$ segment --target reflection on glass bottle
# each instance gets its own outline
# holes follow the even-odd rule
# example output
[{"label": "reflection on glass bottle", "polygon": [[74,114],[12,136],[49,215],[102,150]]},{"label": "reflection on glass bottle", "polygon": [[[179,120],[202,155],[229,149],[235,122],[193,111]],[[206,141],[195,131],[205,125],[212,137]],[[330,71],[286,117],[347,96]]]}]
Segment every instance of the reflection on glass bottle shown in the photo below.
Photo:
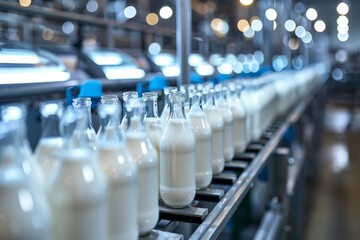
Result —
[{"label": "reflection on glass bottle", "polygon": [[158,157],[155,149],[147,135],[143,122],[144,110],[144,102],[140,99],[135,99],[126,103],[126,115],[128,124],[126,130],[126,143],[134,161],[137,165],[138,169],[138,223],[140,235],[148,234],[156,225],[159,217],[158,194]]},{"label": "reflection on glass bottle", "polygon": [[27,109],[25,105],[21,104],[12,104],[10,105],[6,105],[1,107],[1,117],[4,122],[19,121],[20,128],[19,130],[21,135],[20,136],[21,140],[20,141],[19,152],[22,156],[22,160],[21,165],[24,172],[29,178],[31,182],[31,185],[40,190],[45,191],[45,182],[44,175],[39,164],[34,157],[27,138],[27,125],[26,121],[27,113]]},{"label": "reflection on glass bottle", "polygon": [[[135,91],[129,91],[127,92],[123,92],[122,96],[123,100],[123,104],[124,108],[125,109],[125,105],[129,102],[133,100],[138,98],[138,93]],[[128,121],[127,112],[125,111],[123,117],[122,121],[121,122],[121,129],[125,132],[126,129],[128,125]]]},{"label": "reflection on glass bottle", "polygon": [[[51,176],[49,182],[48,192],[53,214],[54,222],[54,234],[55,240],[92,240],[107,239],[107,189],[105,177],[96,159],[96,155],[90,145],[86,135],[77,132],[86,132],[89,123],[87,110],[83,109],[74,110],[70,107],[65,111],[61,121],[61,125],[64,142],[60,157],[61,161]],[[77,144],[74,144],[74,134],[76,134]]]},{"label": "reflection on glass bottle", "polygon": [[232,112],[227,100],[228,100],[228,89],[220,84],[216,86],[216,100],[215,102],[219,112],[224,122],[224,157],[225,161],[230,161],[233,159],[234,155],[234,137],[233,133],[234,129],[234,120]]},{"label": "reflection on glass bottle", "polygon": [[230,104],[234,119],[234,146],[235,156],[238,156],[245,151],[247,143],[247,135],[246,137],[247,132],[246,115],[246,111],[243,102],[240,97],[242,88],[240,85],[230,84],[229,87],[231,95],[229,103]]},{"label": "reflection on glass bottle", "polygon": [[184,111],[184,97],[183,92],[171,92],[169,96],[170,102],[170,116],[162,137],[160,143],[160,195],[164,202],[169,206],[176,208],[180,208],[188,206],[193,200],[195,196],[196,184],[195,177],[196,165],[195,138],[189,125],[185,118]]},{"label": "reflection on glass bottle", "polygon": [[[144,123],[147,133],[147,134],[156,150],[158,158],[159,160],[160,155],[160,151],[159,147],[160,141],[161,138],[163,133],[163,129],[160,118],[159,119],[158,112],[158,107],[157,100],[158,96],[156,92],[146,92],[141,95],[143,95],[143,99],[145,103],[145,112]],[[160,164],[158,164],[158,183],[160,183]]]},{"label": "reflection on glass bottle", "polygon": [[63,103],[60,101],[48,101],[44,102],[41,102],[39,108],[40,106],[42,133],[39,142],[35,151],[35,158],[40,165],[43,173],[47,180],[53,170],[58,166],[59,162],[59,154],[62,148],[63,140],[60,135],[60,131],[59,127],[60,123],[60,119],[63,113]]},{"label": "reflection on glass bottle", "polygon": [[213,174],[218,174],[222,172],[224,168],[224,122],[215,104],[215,89],[208,89],[206,94],[204,94],[203,99],[205,103],[203,106],[203,109],[209,121],[212,131],[212,145],[211,149],[212,153],[212,166]]},{"label": "reflection on glass bottle", "polygon": [[[120,124],[121,108],[121,103],[117,95],[110,94],[112,95],[105,95],[101,96],[100,102],[103,104],[114,104],[119,105],[120,110],[119,114],[118,119],[117,121],[119,122],[118,125],[120,128]],[[102,130],[102,124],[100,124],[98,131],[97,135],[98,137]]]},{"label": "reflection on glass bottle", "polygon": [[165,102],[164,107],[161,114],[161,122],[164,128],[167,124],[168,118],[169,120],[170,110],[170,106],[169,95],[171,92],[175,92],[177,91],[177,87],[165,87],[164,90]]},{"label": "reflection on glass bottle", "polygon": [[75,110],[86,110],[87,114],[86,121],[86,129],[75,129],[75,131],[73,135],[73,141],[72,143],[76,145],[80,144],[79,141],[81,137],[82,139],[82,135],[84,135],[88,145],[89,145],[90,149],[94,150],[95,151],[96,150],[97,142],[97,136],[92,124],[91,107],[92,103],[91,98],[74,98],[72,104]]},{"label": "reflection on glass bottle", "polygon": [[23,157],[25,156],[21,153],[21,149],[23,142],[23,121],[10,121],[8,122],[0,122],[0,204],[0,239],[14,239],[41,240],[52,239],[52,228],[51,215],[48,203],[41,190],[37,189],[31,184],[31,180],[22,167]]},{"label": "reflection on glass bottle", "polygon": [[108,227],[109,239],[118,239],[126,240],[137,239],[139,234],[137,222],[137,178],[138,176],[136,163],[133,161],[124,141],[119,122],[120,110],[120,105],[111,101],[99,105],[98,110],[98,114],[101,120],[101,129],[99,133],[98,154],[98,161],[107,179],[108,195]]},{"label": "reflection on glass bottle", "polygon": [[193,91],[189,93],[191,107],[187,118],[190,125],[196,141],[196,188],[201,189],[208,187],[211,182],[212,178],[212,167],[211,144],[212,134],[211,127],[207,118],[200,105],[200,100],[202,96],[201,92]]}]

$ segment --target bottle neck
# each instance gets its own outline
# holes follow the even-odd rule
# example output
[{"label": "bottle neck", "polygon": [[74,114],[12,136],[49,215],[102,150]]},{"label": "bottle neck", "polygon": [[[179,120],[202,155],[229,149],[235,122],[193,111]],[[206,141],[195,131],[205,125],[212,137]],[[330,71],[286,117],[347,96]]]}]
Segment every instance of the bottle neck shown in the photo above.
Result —
[{"label": "bottle neck", "polygon": [[109,114],[100,118],[101,126],[99,136],[99,143],[114,142],[121,142],[123,141],[123,137],[122,132],[120,126],[119,118],[119,114],[117,113],[113,113],[115,114]]},{"label": "bottle neck", "polygon": [[42,134],[41,137],[43,138],[56,137],[60,137],[60,131],[59,127],[60,123],[60,120],[58,115],[54,114],[55,115],[42,116],[41,125],[42,130]]},{"label": "bottle neck", "polygon": [[209,107],[210,106],[215,106],[215,97],[213,92],[208,92],[204,97],[205,101],[205,105]]},{"label": "bottle neck", "polygon": [[145,128],[143,122],[144,117],[144,113],[143,109],[135,108],[134,108],[129,111],[126,111],[126,120],[127,124],[126,131],[128,133],[140,133],[145,132]]},{"label": "bottle neck", "polygon": [[145,118],[157,118],[159,117],[158,112],[158,108],[157,99],[149,99],[145,101],[145,111],[146,113]]},{"label": "bottle neck", "polygon": [[173,100],[175,101],[170,102],[170,119],[185,119],[184,107],[184,103],[183,101]]},{"label": "bottle neck", "polygon": [[193,95],[195,96],[191,96],[190,99],[190,105],[191,109],[201,109],[201,107],[200,96],[198,95]]}]

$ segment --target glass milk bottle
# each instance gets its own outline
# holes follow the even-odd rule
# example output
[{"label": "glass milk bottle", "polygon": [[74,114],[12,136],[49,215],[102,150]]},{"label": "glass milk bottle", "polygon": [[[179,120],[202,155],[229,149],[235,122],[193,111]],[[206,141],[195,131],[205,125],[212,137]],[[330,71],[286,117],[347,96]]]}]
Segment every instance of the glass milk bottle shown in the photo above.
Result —
[{"label": "glass milk bottle", "polygon": [[137,239],[139,235],[137,221],[137,168],[136,163],[132,161],[130,153],[127,148],[123,138],[119,123],[120,111],[120,103],[104,103],[99,105],[98,110],[98,115],[101,120],[101,129],[99,133],[98,146],[98,161],[107,179],[108,195],[108,229],[109,239],[114,240],[126,240]]},{"label": "glass milk bottle", "polygon": [[[148,92],[141,94],[143,95],[143,99],[145,103],[145,112],[144,123],[147,133],[147,134],[156,150],[159,160],[160,152],[160,147],[159,149],[160,140],[162,136],[163,132],[163,128],[161,122],[161,121],[158,115],[158,109],[157,100],[158,96],[156,92]],[[160,164],[158,164],[158,185],[160,182]]]},{"label": "glass milk bottle", "polygon": [[212,131],[212,144],[211,148],[212,156],[212,166],[213,174],[218,174],[222,172],[224,168],[224,122],[217,107],[215,105],[215,89],[211,89],[202,97],[205,101],[203,108],[203,110],[210,124]]},{"label": "glass milk bottle", "polygon": [[60,134],[59,123],[64,110],[62,101],[47,101],[45,102],[41,102],[40,105],[41,120],[42,134],[34,154],[35,158],[41,167],[43,173],[46,180],[47,180],[51,172],[56,168],[59,163],[59,154],[62,148],[63,140]]},{"label": "glass milk bottle", "polygon": [[156,92],[148,92],[141,94],[143,95],[143,99],[145,103],[145,111],[144,124],[148,135],[157,152],[158,157],[160,153],[159,148],[160,137],[161,138],[163,132],[163,128],[161,124],[161,121],[158,115],[158,107],[157,102],[158,96]]},{"label": "glass milk bottle", "polygon": [[196,144],[196,189],[202,189],[208,187],[211,182],[212,178],[212,167],[211,144],[212,134],[211,127],[207,118],[200,105],[200,101],[202,94],[199,92],[193,91],[189,93],[190,101],[190,105],[191,105],[187,119],[190,125],[195,138]]},{"label": "glass milk bottle", "polygon": [[[254,105],[252,98],[252,94],[249,83],[246,82],[246,81],[242,84],[244,85],[244,89],[241,94],[240,96],[240,100],[244,103],[244,105],[246,112],[246,144],[250,143],[252,140],[252,132],[254,123],[253,122],[254,116],[253,118],[254,112]],[[237,86],[242,83],[237,82]]]},{"label": "glass milk bottle", "polygon": [[[121,104],[121,103],[117,95],[104,95],[102,96],[101,97],[100,102],[104,104],[118,104],[121,110]],[[101,123],[97,133],[97,138],[102,130],[102,126]],[[120,109],[118,120],[119,122],[118,124],[120,128],[120,121],[121,111]]]},{"label": "glass milk bottle", "polygon": [[6,105],[1,107],[1,117],[4,122],[19,121],[20,127],[19,131],[20,135],[20,139],[19,151],[22,157],[21,167],[26,175],[28,176],[32,186],[42,191],[45,190],[45,181],[43,173],[39,164],[35,159],[32,153],[27,137],[27,126],[26,122],[27,110],[26,106],[23,104],[12,104],[10,105]]},{"label": "glass milk bottle", "polygon": [[227,88],[222,86],[223,85],[217,85],[216,104],[216,105],[221,116],[224,122],[224,160],[228,162],[232,160],[234,156],[234,120],[232,112],[227,100],[227,94],[228,90]]},{"label": "glass milk bottle", "polygon": [[170,115],[168,123],[164,130],[164,133],[160,142],[160,194],[163,201],[169,206],[176,208],[180,208],[188,206],[193,200],[195,196],[196,186],[195,174],[196,170],[196,145],[194,136],[189,125],[184,116],[184,97],[182,92],[173,92],[169,94],[170,106]]},{"label": "glass milk bottle", "polygon": [[164,94],[165,100],[164,107],[163,109],[160,117],[162,125],[165,129],[165,127],[169,118],[170,112],[170,105],[169,96],[170,92],[175,92],[177,91],[177,87],[165,87],[164,90]]},{"label": "glass milk bottle", "polygon": [[136,99],[126,103],[126,113],[128,125],[126,131],[126,143],[133,159],[138,168],[138,224],[140,235],[144,235],[150,232],[156,225],[159,217],[158,194],[158,157],[155,149],[147,135],[143,122],[144,108],[144,102],[140,99]]},{"label": "glass milk bottle", "polygon": [[52,239],[52,221],[49,207],[45,197],[38,195],[43,192],[36,189],[31,184],[29,177],[24,171],[22,164],[24,160],[20,150],[23,141],[22,137],[23,133],[21,133],[23,126],[21,121],[12,121],[10,122],[0,122],[0,217],[0,239],[23,240],[45,240]]},{"label": "glass milk bottle", "polygon": [[[54,240],[92,240],[107,239],[107,189],[105,177],[96,160],[96,155],[91,147],[85,134],[78,134],[78,132],[84,133],[88,128],[88,112],[84,109],[75,110],[69,107],[65,112],[61,120],[61,124],[64,141],[63,148],[60,155],[61,160],[58,167],[51,173],[48,188],[48,192],[53,214],[54,222]],[[73,142],[74,134],[76,134],[77,141]]]},{"label": "glass milk bottle", "polygon": [[190,92],[195,91],[195,85],[190,84],[188,85],[184,85],[180,86],[180,90],[184,95],[185,99],[184,106],[185,117],[187,117],[190,109],[190,95],[189,97]]},{"label": "glass milk bottle", "polygon": [[[123,100],[124,109],[125,109],[125,105],[132,100],[137,99],[138,99],[138,93],[135,91],[130,91],[126,92],[123,92],[122,96]],[[121,128],[125,133],[126,127],[127,129],[128,123],[127,112],[125,111],[124,112],[123,119],[122,119],[121,124]]]},{"label": "glass milk bottle", "polygon": [[246,121],[246,111],[244,106],[243,103],[240,98],[241,91],[241,87],[240,85],[230,84],[229,88],[231,92],[231,96],[229,102],[234,119],[234,144],[235,156],[238,156],[245,151],[247,143],[247,139],[246,135],[247,131],[246,126],[247,126]]}]

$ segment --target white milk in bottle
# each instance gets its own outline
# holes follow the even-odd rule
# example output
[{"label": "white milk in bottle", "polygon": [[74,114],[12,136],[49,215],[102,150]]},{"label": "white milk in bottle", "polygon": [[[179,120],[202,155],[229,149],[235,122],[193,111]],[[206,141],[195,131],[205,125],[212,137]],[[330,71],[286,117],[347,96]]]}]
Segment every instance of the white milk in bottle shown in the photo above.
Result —
[{"label": "white milk in bottle", "polygon": [[220,84],[216,86],[217,91],[216,95],[216,105],[221,116],[224,122],[224,159],[228,162],[232,160],[234,156],[234,120],[232,112],[227,100],[227,93],[228,89]]},{"label": "white milk in bottle", "polygon": [[195,92],[190,92],[190,99],[191,107],[187,118],[190,125],[195,138],[196,144],[196,185],[197,189],[202,189],[208,187],[211,182],[212,178],[212,167],[211,144],[212,134],[211,127],[206,116],[200,106],[200,99],[202,95],[200,92],[193,91]]},{"label": "white milk in bottle", "polygon": [[163,136],[160,142],[160,194],[162,199],[169,207],[180,208],[188,206],[194,199],[196,190],[195,173],[196,164],[195,139],[190,127],[185,118],[183,106],[184,98],[183,93],[179,92],[172,92],[169,96],[171,104],[170,113],[170,117],[164,132]]},{"label": "white milk in bottle", "polygon": [[[144,123],[146,130],[147,134],[149,138],[156,150],[159,159],[160,153],[160,146],[159,148],[161,138],[163,133],[163,129],[160,118],[159,118],[158,114],[158,110],[157,99],[158,97],[156,92],[148,92],[141,94],[143,95],[143,99],[145,103],[145,114]],[[158,184],[160,184],[160,164],[158,164]],[[159,193],[159,198],[160,196],[160,191]]]},{"label": "white milk in bottle", "polygon": [[[83,109],[76,111],[69,107],[62,117],[62,123],[64,138],[64,145],[60,155],[61,160],[58,167],[51,173],[48,188],[48,192],[53,214],[54,222],[54,240],[91,240],[108,239],[107,228],[107,189],[105,177],[98,164],[94,150],[90,148],[87,139],[87,112]],[[72,140],[74,132],[78,130],[76,138],[79,140],[74,145]]]},{"label": "white milk in bottle", "polygon": [[41,123],[42,128],[42,132],[41,137],[35,151],[34,157],[41,167],[44,176],[46,180],[47,180],[51,172],[58,166],[59,162],[59,154],[62,148],[63,140],[60,135],[60,131],[59,127],[60,119],[63,113],[63,105],[61,101],[46,101],[40,103]]},{"label": "white milk in bottle", "polygon": [[43,240],[52,239],[52,223],[51,214],[46,197],[38,195],[43,193],[42,189],[36,189],[37,186],[31,184],[30,176],[25,173],[22,164],[24,155],[19,150],[21,144],[22,130],[23,126],[21,121],[11,121],[9,122],[0,122],[0,217],[0,239],[29,240]]},{"label": "white milk in bottle", "polygon": [[231,92],[231,96],[230,101],[229,101],[234,118],[234,148],[235,156],[238,156],[245,151],[246,147],[246,138],[247,140],[246,133],[246,111],[244,106],[240,98],[241,87],[240,85],[234,86],[236,85],[230,85]]},{"label": "white milk in bottle", "polygon": [[205,95],[205,103],[203,109],[210,124],[212,131],[212,144],[211,148],[212,154],[212,166],[213,174],[218,174],[222,172],[224,168],[224,122],[218,110],[215,105],[214,100],[214,95],[215,91],[211,88]]},{"label": "white milk in bottle", "polygon": [[137,213],[138,220],[138,224],[140,235],[144,235],[150,232],[156,225],[159,217],[158,194],[158,157],[155,149],[147,135],[145,128],[142,121],[144,112],[144,102],[140,99],[136,99],[126,103],[126,108],[128,121],[128,125],[126,131],[126,143],[133,159],[137,166],[138,170],[138,215]]},{"label": "white milk in bottle", "polygon": [[108,195],[108,232],[110,240],[126,240],[137,239],[139,234],[137,222],[137,168],[135,162],[134,163],[123,139],[122,132],[119,125],[120,103],[104,103],[99,105],[98,110],[98,114],[101,120],[101,131],[99,132],[98,159],[100,165],[107,179]]}]

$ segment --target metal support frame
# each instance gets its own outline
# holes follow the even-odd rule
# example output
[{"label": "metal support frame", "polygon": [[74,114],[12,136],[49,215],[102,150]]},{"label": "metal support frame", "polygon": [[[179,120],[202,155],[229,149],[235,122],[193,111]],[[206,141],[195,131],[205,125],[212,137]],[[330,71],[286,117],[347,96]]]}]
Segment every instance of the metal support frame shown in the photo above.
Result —
[{"label": "metal support frame", "polygon": [[176,37],[177,55],[177,59],[180,69],[180,74],[177,81],[177,86],[179,87],[183,84],[189,84],[190,80],[190,67],[188,63],[188,58],[190,54],[191,48],[191,4],[190,0],[176,0]]}]

